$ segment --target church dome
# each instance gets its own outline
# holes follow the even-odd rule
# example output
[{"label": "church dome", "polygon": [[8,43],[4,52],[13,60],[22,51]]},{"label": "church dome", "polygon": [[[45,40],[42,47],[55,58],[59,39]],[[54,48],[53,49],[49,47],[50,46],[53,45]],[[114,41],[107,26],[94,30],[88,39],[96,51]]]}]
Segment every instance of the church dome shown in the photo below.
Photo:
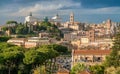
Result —
[{"label": "church dome", "polygon": [[30,15],[25,17],[25,23],[28,22],[35,22],[39,20],[31,15],[33,14],[31,13],[30,13]]}]

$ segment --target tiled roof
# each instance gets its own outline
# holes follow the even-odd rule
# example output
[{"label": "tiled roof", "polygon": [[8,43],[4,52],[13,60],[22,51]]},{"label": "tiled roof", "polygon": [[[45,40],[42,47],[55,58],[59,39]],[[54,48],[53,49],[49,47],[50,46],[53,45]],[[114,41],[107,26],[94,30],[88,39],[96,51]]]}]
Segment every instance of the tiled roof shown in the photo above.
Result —
[{"label": "tiled roof", "polygon": [[57,71],[60,73],[69,73],[69,71],[68,70],[64,68],[61,68]]},{"label": "tiled roof", "polygon": [[91,74],[91,73],[87,71],[83,71],[78,74]]},{"label": "tiled roof", "polygon": [[25,40],[27,38],[12,38],[9,40]]},{"label": "tiled roof", "polygon": [[92,55],[90,54],[95,55],[106,55],[110,54],[111,50],[73,50],[74,55],[79,55],[77,54],[82,55]]}]

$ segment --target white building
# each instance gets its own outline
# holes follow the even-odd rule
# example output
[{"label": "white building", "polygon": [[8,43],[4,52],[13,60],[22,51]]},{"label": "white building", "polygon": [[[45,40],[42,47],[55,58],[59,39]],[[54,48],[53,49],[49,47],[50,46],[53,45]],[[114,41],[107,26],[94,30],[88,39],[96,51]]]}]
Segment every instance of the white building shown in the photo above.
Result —
[{"label": "white building", "polygon": [[64,28],[69,28],[75,30],[81,30],[83,27],[84,23],[74,21],[74,13],[71,13],[70,16],[69,20],[70,19],[68,22],[63,23]]},{"label": "white building", "polygon": [[55,16],[51,18],[51,22],[56,25],[59,26],[60,26],[62,20],[59,16],[58,14],[56,15]]},{"label": "white building", "polygon": [[30,13],[30,15],[25,17],[25,23],[29,22],[30,23],[34,23],[38,21],[38,18],[32,16],[32,13]]}]

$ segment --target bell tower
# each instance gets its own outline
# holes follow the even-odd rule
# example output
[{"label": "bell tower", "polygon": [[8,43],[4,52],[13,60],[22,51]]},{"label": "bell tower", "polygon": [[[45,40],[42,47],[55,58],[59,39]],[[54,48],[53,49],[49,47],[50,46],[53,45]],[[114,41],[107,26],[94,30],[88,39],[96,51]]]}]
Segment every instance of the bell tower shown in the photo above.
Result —
[{"label": "bell tower", "polygon": [[108,34],[110,34],[111,24],[111,20],[109,18],[106,23],[107,33]]},{"label": "bell tower", "polygon": [[70,15],[70,23],[73,24],[74,24],[74,15],[73,11]]}]

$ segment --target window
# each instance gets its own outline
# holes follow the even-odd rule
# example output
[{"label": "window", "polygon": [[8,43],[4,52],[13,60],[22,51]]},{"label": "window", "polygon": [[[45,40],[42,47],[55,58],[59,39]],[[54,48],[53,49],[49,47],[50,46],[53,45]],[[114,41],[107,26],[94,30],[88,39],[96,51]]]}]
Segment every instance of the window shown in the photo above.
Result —
[{"label": "window", "polygon": [[101,57],[95,57],[94,55],[93,60],[95,62],[101,62],[101,60],[102,62]]}]

